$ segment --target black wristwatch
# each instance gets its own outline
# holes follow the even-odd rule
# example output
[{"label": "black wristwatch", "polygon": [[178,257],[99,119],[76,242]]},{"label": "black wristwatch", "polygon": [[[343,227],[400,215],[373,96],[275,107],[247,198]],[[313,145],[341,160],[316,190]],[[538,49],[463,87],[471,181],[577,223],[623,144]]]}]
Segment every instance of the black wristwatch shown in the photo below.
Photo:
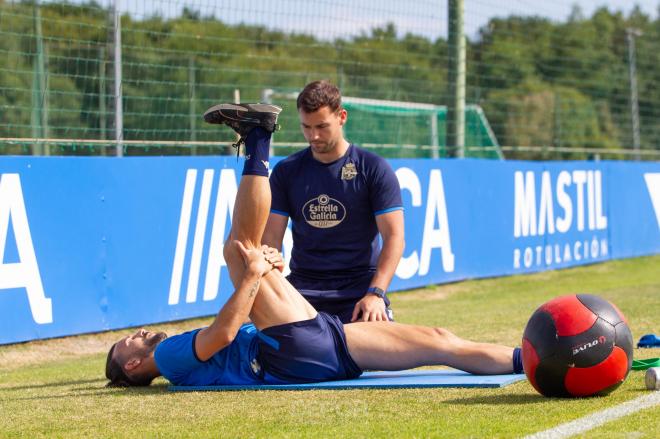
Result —
[{"label": "black wristwatch", "polygon": [[387,297],[386,292],[382,289],[378,287],[371,287],[367,289],[367,294],[372,294],[377,296],[381,298],[384,302],[386,307],[390,307],[390,302],[388,298]]}]

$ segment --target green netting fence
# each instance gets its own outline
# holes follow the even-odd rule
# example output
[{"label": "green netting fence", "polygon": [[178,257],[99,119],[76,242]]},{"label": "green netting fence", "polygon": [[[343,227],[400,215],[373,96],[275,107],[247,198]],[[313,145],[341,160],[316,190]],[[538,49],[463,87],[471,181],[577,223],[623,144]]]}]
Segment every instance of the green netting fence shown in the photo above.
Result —
[{"label": "green netting fence", "polygon": [[[371,99],[344,96],[342,102],[349,115],[344,131],[346,138],[350,141],[371,149],[385,157],[412,158],[438,158],[452,156],[446,144],[447,118],[447,107],[429,104]],[[465,143],[471,146],[465,150],[465,157],[491,158],[496,159],[504,158],[495,136],[481,108],[476,105],[469,105],[465,112]],[[278,91],[266,89],[262,100],[279,105],[284,108],[280,118],[282,128],[275,136],[278,154],[289,154],[306,145],[300,142],[299,121],[295,110],[297,91]]]},{"label": "green netting fence", "polygon": [[[260,101],[268,89],[296,92],[311,80],[328,78],[341,86],[350,114],[347,137],[391,157],[442,157],[456,153],[446,143],[446,109],[450,102],[447,65],[452,56],[447,34],[449,20],[447,0],[350,0],[257,2],[249,0],[180,0],[16,1],[0,0],[0,127],[0,154],[44,154],[115,155],[117,148],[126,155],[195,154],[229,154],[232,133],[202,123],[200,116],[207,107],[222,101]],[[555,12],[566,4],[541,5],[531,0],[501,4],[487,0],[465,2],[466,54],[466,156],[521,158],[626,158],[637,144],[641,158],[660,159],[660,19],[648,0],[623,12],[605,7],[584,12],[575,7],[559,18]],[[277,154],[303,146],[293,101],[273,99],[285,106],[281,132],[276,135]],[[632,98],[633,78],[639,99]]]},{"label": "green netting fence", "polygon": [[[357,99],[348,98],[344,103],[352,120],[346,129],[347,138],[360,138],[360,142],[376,149],[382,155],[405,157],[446,157],[451,155],[446,143],[447,121],[447,106],[440,106],[406,103]],[[468,105],[465,111],[465,144],[470,146],[465,151],[465,157],[496,158],[504,158],[493,132],[481,108],[476,105]],[[388,149],[395,149],[391,153]]]}]

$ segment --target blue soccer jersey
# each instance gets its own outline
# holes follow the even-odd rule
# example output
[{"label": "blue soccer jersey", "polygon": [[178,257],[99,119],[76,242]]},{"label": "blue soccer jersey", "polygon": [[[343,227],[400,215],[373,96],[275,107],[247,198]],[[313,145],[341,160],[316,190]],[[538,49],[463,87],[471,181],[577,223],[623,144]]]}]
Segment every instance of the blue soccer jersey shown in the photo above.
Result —
[{"label": "blue soccer jersey", "polygon": [[351,144],[345,155],[337,161],[326,164],[315,160],[309,147],[283,160],[276,165],[270,177],[272,200],[271,212],[291,218],[294,244],[290,266],[292,272],[289,279],[296,288],[307,290],[354,290],[362,296],[375,271],[380,248],[376,218],[380,214],[403,209],[399,184],[395,174],[385,159]]},{"label": "blue soccer jersey", "polygon": [[169,337],[160,343],[155,350],[154,357],[157,366],[162,375],[175,385],[235,385],[264,384],[263,374],[256,359],[258,353],[257,330],[252,324],[246,324],[241,327],[232,343],[215,354],[208,360],[203,362],[198,359],[194,348],[195,338],[200,329]]}]

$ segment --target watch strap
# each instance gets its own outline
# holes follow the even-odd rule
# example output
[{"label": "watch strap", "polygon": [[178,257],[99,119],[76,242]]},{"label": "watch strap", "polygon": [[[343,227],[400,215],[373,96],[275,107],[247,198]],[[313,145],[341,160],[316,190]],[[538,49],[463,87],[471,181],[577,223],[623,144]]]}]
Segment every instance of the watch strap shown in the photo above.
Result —
[{"label": "watch strap", "polygon": [[369,287],[367,290],[367,294],[373,294],[381,298],[384,302],[387,308],[388,307],[390,306],[390,302],[387,297],[386,293],[383,289],[373,286],[375,287]]}]

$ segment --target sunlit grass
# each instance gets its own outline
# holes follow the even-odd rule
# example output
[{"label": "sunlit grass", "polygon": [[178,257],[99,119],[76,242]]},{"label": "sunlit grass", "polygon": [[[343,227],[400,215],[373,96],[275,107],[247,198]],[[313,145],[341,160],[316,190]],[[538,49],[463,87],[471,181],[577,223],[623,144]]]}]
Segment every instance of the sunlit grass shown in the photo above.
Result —
[{"label": "sunlit grass", "polygon": [[[15,437],[274,437],[518,437],[555,426],[647,393],[643,383],[643,372],[632,372],[625,384],[608,397],[571,400],[542,398],[525,381],[501,389],[444,389],[305,391],[274,391],[169,393],[164,379],[159,379],[148,389],[106,389],[103,376],[105,353],[111,341],[127,332],[122,331],[0,347],[0,437]],[[399,322],[442,326],[470,339],[518,345],[527,319],[540,304],[557,295],[584,292],[600,295],[614,302],[627,315],[635,339],[658,330],[660,310],[660,257],[656,256],[531,275],[471,281],[395,294],[391,298]],[[660,424],[656,407],[615,421],[591,432],[600,437],[656,437]],[[174,332],[206,324],[208,318],[168,325],[167,331]],[[660,349],[634,350],[638,358],[660,357]],[[76,345],[83,346],[77,354]]]}]

